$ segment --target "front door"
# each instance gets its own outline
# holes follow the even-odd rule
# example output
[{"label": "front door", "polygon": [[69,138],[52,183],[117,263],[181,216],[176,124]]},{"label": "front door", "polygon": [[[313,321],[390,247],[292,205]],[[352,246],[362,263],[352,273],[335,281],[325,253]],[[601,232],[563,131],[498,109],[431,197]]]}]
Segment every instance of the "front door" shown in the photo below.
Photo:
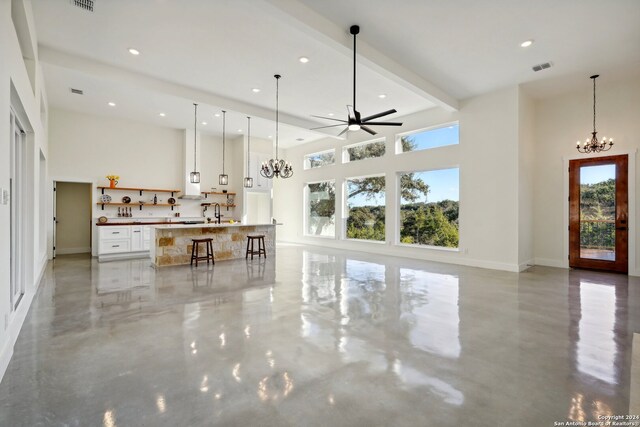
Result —
[{"label": "front door", "polygon": [[627,273],[628,269],[628,155],[619,155],[570,161],[569,170],[569,265],[573,268],[585,268]]}]

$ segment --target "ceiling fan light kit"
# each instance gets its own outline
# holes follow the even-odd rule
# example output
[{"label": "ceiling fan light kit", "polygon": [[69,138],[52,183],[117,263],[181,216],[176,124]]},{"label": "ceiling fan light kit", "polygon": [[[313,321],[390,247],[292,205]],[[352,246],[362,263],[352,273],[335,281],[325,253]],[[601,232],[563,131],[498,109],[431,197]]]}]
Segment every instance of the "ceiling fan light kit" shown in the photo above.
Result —
[{"label": "ceiling fan light kit", "polygon": [[395,108],[362,118],[360,113],[356,107],[357,70],[357,60],[356,62],[357,49],[356,39],[360,31],[359,25],[354,25],[350,27],[350,32],[353,36],[353,104],[347,106],[348,114],[347,120],[343,120],[320,116],[311,116],[313,117],[340,122],[340,124],[331,125],[312,128],[311,130],[346,126],[338,135],[339,137],[348,131],[356,131],[363,130],[372,135],[378,134],[368,126],[402,126],[402,122],[375,122],[374,120],[397,112]]}]

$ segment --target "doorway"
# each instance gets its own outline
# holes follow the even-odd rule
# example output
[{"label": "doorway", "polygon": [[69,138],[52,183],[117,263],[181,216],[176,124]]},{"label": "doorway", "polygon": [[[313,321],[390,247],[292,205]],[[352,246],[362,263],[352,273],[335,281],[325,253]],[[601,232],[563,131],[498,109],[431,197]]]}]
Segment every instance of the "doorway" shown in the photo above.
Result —
[{"label": "doorway", "polygon": [[585,268],[624,273],[628,273],[628,155],[619,155],[587,159],[571,160],[569,164],[569,266],[573,268]]},{"label": "doorway", "polygon": [[90,183],[72,182],[66,182],[56,181],[54,185],[54,255],[86,253],[91,253],[91,238],[92,224],[91,217],[92,213],[91,196],[92,192]]}]

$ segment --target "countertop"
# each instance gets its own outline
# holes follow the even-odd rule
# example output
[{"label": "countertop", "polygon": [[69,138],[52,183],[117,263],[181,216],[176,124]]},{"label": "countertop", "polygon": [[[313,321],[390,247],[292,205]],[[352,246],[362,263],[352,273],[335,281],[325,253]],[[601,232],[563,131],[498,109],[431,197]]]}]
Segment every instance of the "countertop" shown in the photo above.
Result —
[{"label": "countertop", "polygon": [[[121,226],[126,225],[124,226],[133,225],[180,225],[184,224],[184,221],[174,221],[170,222],[166,221],[130,221],[126,222],[114,222],[100,223],[96,223],[97,226]],[[190,224],[193,225],[208,225],[203,223],[204,224]],[[228,222],[225,224],[229,224]]]},{"label": "countertop", "polygon": [[204,228],[227,227],[241,227],[264,226],[269,226],[280,225],[278,224],[265,223],[261,224],[248,224],[236,223],[232,224],[228,223],[216,224],[218,223],[198,224],[184,224],[174,223],[168,224],[163,222],[162,225],[155,225],[154,228],[162,230],[165,229],[173,229],[196,228]]}]

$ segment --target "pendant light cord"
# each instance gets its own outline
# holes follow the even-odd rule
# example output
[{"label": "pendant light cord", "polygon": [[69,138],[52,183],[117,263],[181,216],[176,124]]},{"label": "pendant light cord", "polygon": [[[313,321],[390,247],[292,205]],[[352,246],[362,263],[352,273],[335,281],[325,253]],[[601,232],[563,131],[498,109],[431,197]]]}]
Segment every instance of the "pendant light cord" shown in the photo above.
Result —
[{"label": "pendant light cord", "polygon": [[221,111],[223,112],[223,176],[225,173],[225,150],[226,142],[225,138],[226,132],[226,112],[225,110]]},{"label": "pendant light cord", "polygon": [[251,118],[248,116],[247,115],[248,123],[248,133],[247,138],[248,136],[247,151],[247,176],[249,175],[250,165],[250,139],[251,127],[250,122]]},{"label": "pendant light cord", "polygon": [[353,34],[353,103],[354,115],[357,110],[356,105],[356,40],[357,34]]},{"label": "pendant light cord", "polygon": [[279,80],[281,76],[276,74],[274,77],[276,78],[276,157],[275,155],[276,161],[278,158],[279,135]]},{"label": "pendant light cord", "polygon": [[194,103],[194,172],[197,171],[197,110],[198,104]]},{"label": "pendant light cord", "polygon": [[593,131],[596,132],[596,78],[598,77],[593,77]]}]

